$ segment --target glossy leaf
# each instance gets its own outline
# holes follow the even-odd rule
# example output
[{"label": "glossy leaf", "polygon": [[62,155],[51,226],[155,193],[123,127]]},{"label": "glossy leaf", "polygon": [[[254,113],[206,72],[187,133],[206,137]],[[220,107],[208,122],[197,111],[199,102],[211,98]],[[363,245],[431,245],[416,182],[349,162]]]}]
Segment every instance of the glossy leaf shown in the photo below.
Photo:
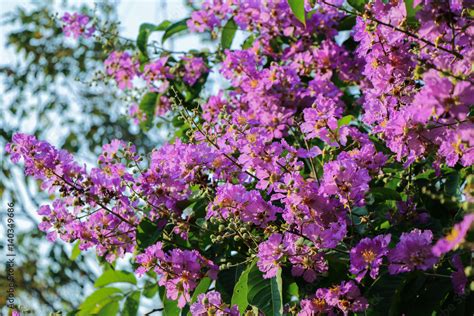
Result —
[{"label": "glossy leaf", "polygon": [[80,243],[79,239],[74,245],[72,249],[70,259],[74,262],[81,253],[80,248],[79,250]]},{"label": "glossy leaf", "polygon": [[360,12],[364,11],[365,4],[369,1],[363,0],[348,0],[348,3],[355,9]]},{"label": "glossy leaf", "polygon": [[146,121],[141,123],[141,127],[146,130],[148,130],[151,126],[155,115],[155,111],[158,99],[158,94],[153,92],[152,92],[145,94],[141,101],[139,105],[139,109],[146,114]]},{"label": "glossy leaf", "polygon": [[163,31],[167,29],[170,25],[172,23],[168,21],[163,21],[160,25],[156,25],[149,23],[144,23],[140,25],[139,32],[136,42],[138,48],[145,57],[148,58],[148,53],[147,49],[148,41],[150,34],[156,31]]},{"label": "glossy leaf", "polygon": [[223,49],[229,49],[231,46],[237,30],[237,25],[232,18],[225,25],[222,30],[221,41],[221,45]]},{"label": "glossy leaf", "polygon": [[129,272],[116,270],[107,270],[98,278],[97,279],[94,284],[95,287],[102,287],[109,284],[116,283],[128,283],[136,285],[138,283],[134,274]]},{"label": "glossy leaf", "polygon": [[99,316],[110,316],[117,315],[120,307],[118,302],[116,301],[112,301],[104,306],[97,314]]},{"label": "glossy leaf", "polygon": [[262,274],[257,268],[256,264],[253,264],[248,276],[248,293],[247,298],[249,303],[257,308],[267,316],[277,316],[282,315],[283,311],[282,288],[281,269],[279,269],[276,276],[270,279],[264,279]]},{"label": "glossy leaf", "polygon": [[137,244],[141,250],[146,248],[151,245],[155,244],[158,240],[161,233],[161,229],[157,225],[147,218],[144,218],[140,223],[137,228]]},{"label": "glossy leaf", "polygon": [[165,43],[166,40],[175,35],[181,33],[189,28],[187,26],[187,20],[189,19],[184,19],[180,21],[179,21],[168,26],[165,31],[162,38],[162,43]]},{"label": "glossy leaf", "polygon": [[153,298],[156,294],[158,291],[158,285],[156,282],[150,283],[147,282],[147,283],[143,291],[143,295],[148,298]]},{"label": "glossy leaf", "polygon": [[119,288],[104,287],[106,288],[101,288],[97,290],[87,297],[84,301],[79,307],[79,311],[77,315],[81,316],[85,316],[90,315],[99,311],[107,304],[116,298],[121,296],[122,292]]},{"label": "glossy leaf", "polygon": [[141,292],[139,291],[135,291],[127,297],[124,304],[122,311],[122,316],[136,316],[138,312],[139,304],[140,304]]},{"label": "glossy leaf", "polygon": [[305,14],[306,14],[304,6],[304,0],[288,0],[288,3],[294,15],[299,21],[305,25],[306,25],[306,19]]},{"label": "glossy leaf", "polygon": [[252,263],[240,276],[239,280],[235,285],[231,301],[231,305],[237,305],[241,314],[245,311],[249,304],[247,299],[248,291],[248,276],[251,270],[255,266]]},{"label": "glossy leaf", "polygon": [[211,280],[209,277],[204,277],[199,283],[194,291],[192,296],[191,299],[191,304],[195,302],[196,302],[198,296],[203,293],[207,292],[212,281]]}]

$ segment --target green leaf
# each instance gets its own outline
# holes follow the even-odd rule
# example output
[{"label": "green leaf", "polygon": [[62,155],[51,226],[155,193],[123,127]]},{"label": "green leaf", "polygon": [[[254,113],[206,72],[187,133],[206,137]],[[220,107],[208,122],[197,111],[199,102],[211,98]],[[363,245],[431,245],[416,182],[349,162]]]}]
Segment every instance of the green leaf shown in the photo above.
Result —
[{"label": "green leaf", "polygon": [[258,269],[254,262],[248,276],[248,293],[247,297],[249,304],[255,306],[267,316],[277,316],[282,315],[283,311],[282,288],[281,269],[279,269],[276,276],[270,279],[264,279],[262,274]]},{"label": "green leaf", "polygon": [[144,56],[148,59],[148,54],[147,50],[148,40],[151,33],[157,31],[163,31],[167,29],[171,23],[170,21],[165,21],[158,25],[159,26],[149,23],[144,23],[140,25],[139,32],[136,42],[138,48],[143,55]]},{"label": "green leaf", "polygon": [[371,312],[377,312],[372,315],[401,315],[400,310],[400,294],[407,282],[407,275],[398,275],[394,276],[388,275],[381,275],[379,278],[369,290],[367,294],[369,298],[370,308]]},{"label": "green leaf", "polygon": [[195,289],[191,298],[191,304],[197,301],[197,299],[198,295],[199,295],[206,292],[208,290],[211,283],[211,279],[208,277],[204,277],[199,283]]},{"label": "green leaf", "polygon": [[74,245],[71,253],[70,258],[71,261],[75,261],[80,254],[81,252],[79,248],[80,244],[80,240],[78,240]]},{"label": "green leaf", "polygon": [[288,0],[288,3],[293,13],[298,20],[305,25],[306,25],[305,12],[304,4],[304,0]]},{"label": "green leaf", "polygon": [[116,297],[121,297],[122,292],[119,288],[104,287],[106,288],[101,288],[97,290],[87,297],[84,301],[79,307],[79,313],[76,315],[83,316],[87,316],[96,313],[102,309],[105,305],[116,299]]},{"label": "green leaf", "polygon": [[402,199],[400,193],[392,189],[387,188],[383,187],[375,187],[377,188],[372,188],[370,192],[376,201],[380,201],[393,200],[399,201]]},{"label": "green leaf", "polygon": [[169,38],[186,30],[187,30],[187,22],[188,18],[182,20],[172,24],[167,27],[162,38],[162,43],[163,43]]},{"label": "green leaf", "polygon": [[419,5],[415,7],[414,6],[414,0],[405,0],[405,5],[408,19],[414,18],[416,14],[421,8],[421,6]]},{"label": "green leaf", "polygon": [[250,48],[253,44],[255,40],[255,36],[254,34],[250,34],[252,35],[248,36],[242,44],[242,49],[246,49]]},{"label": "green leaf", "polygon": [[147,218],[144,218],[140,223],[137,228],[136,236],[137,242],[137,246],[138,244],[140,250],[143,250],[149,246],[154,244],[158,241],[162,231],[162,229],[159,229],[157,225]]},{"label": "green leaf", "polygon": [[217,291],[221,293],[222,298],[224,302],[229,303],[231,302],[232,297],[235,286],[244,270],[245,270],[245,266],[239,265],[231,268],[219,271],[218,278],[217,278],[215,287]]},{"label": "green leaf", "polygon": [[348,3],[355,9],[360,12],[363,12],[365,8],[366,0],[348,0]]},{"label": "green leaf", "polygon": [[460,177],[459,172],[455,171],[450,173],[449,173],[446,178],[446,183],[445,181],[444,189],[445,193],[449,196],[457,196],[459,193],[460,182],[461,178]]},{"label": "green leaf", "polygon": [[180,310],[177,305],[177,301],[175,301],[171,300],[166,297],[166,291],[164,287],[159,287],[159,291],[161,300],[163,305],[163,309],[162,314],[164,316],[179,316],[180,314]]},{"label": "green leaf", "polygon": [[338,127],[344,126],[345,125],[349,125],[349,124],[352,120],[354,117],[352,115],[348,115],[346,116],[345,116],[338,120]]},{"label": "green leaf", "polygon": [[139,291],[134,291],[133,293],[129,295],[125,301],[122,311],[122,312],[121,316],[136,316],[138,311],[141,296],[141,292]]},{"label": "green leaf", "polygon": [[139,109],[146,114],[146,120],[140,124],[141,126],[144,130],[148,130],[151,126],[155,115],[155,111],[158,99],[158,94],[153,92],[152,92],[145,94],[141,101],[139,105]]},{"label": "green leaf", "polygon": [[347,30],[352,30],[356,23],[356,16],[350,15],[348,15],[342,19],[338,25],[337,29],[340,31]]},{"label": "green leaf", "polygon": [[104,306],[97,314],[99,316],[108,316],[117,315],[119,310],[119,303],[116,301],[112,301]]},{"label": "green leaf", "polygon": [[143,291],[143,295],[148,298],[153,298],[156,294],[158,291],[158,285],[156,282],[152,283],[147,282],[147,283]]},{"label": "green leaf", "polygon": [[291,283],[287,285],[284,289],[284,293],[287,298],[288,302],[292,301],[295,298],[299,298],[299,287],[297,283],[295,282],[291,282]]},{"label": "green leaf", "polygon": [[254,264],[250,264],[248,268],[241,274],[239,279],[234,288],[231,300],[231,306],[237,305],[240,313],[242,315],[247,308],[249,304],[247,297],[248,293],[248,276]]},{"label": "green leaf", "polygon": [[140,30],[136,40],[136,43],[137,47],[142,53],[145,57],[148,57],[147,47],[149,35],[150,35],[150,30],[146,27],[143,26],[147,26],[151,25],[147,23],[140,25]]},{"label": "green leaf", "polygon": [[138,283],[134,274],[129,272],[116,270],[107,270],[95,281],[94,286],[97,287],[102,287],[109,284],[114,283],[128,283],[136,285]]},{"label": "green leaf", "polygon": [[221,39],[221,45],[223,49],[229,49],[231,46],[237,30],[237,25],[233,19],[230,19],[225,25],[222,30]]}]

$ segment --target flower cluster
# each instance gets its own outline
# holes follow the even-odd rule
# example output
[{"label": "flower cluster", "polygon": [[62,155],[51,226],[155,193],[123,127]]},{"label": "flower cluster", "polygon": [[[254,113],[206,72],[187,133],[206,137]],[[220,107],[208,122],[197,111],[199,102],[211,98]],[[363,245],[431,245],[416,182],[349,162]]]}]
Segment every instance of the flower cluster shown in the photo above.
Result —
[{"label": "flower cluster", "polygon": [[189,251],[190,250],[173,249],[166,253],[162,248],[162,243],[159,242],[145,249],[144,253],[140,254],[136,257],[136,262],[141,266],[135,271],[140,276],[151,269],[159,275],[159,285],[166,287],[167,298],[178,301],[178,306],[182,308],[191,298],[191,294],[198,284],[200,279],[207,275],[212,279],[216,279],[217,275],[217,268],[211,261],[206,259],[195,250]]},{"label": "flower cluster", "polygon": [[220,293],[215,291],[211,291],[205,294],[200,294],[197,299],[197,302],[191,305],[190,309],[192,316],[205,316],[209,315],[224,316],[236,316],[240,315],[238,309],[236,305],[229,307],[224,303],[222,301]]},{"label": "flower cluster", "polygon": [[95,31],[95,27],[89,25],[91,19],[86,15],[75,13],[71,14],[67,12],[62,16],[61,21],[64,23],[62,28],[65,35],[74,37],[76,39],[82,36],[87,39],[93,35]]},{"label": "flower cluster", "polygon": [[264,273],[264,278],[270,278],[275,276],[282,263],[287,259],[292,265],[292,276],[302,276],[308,282],[314,282],[317,277],[328,270],[328,266],[323,254],[316,248],[303,243],[300,237],[294,234],[288,233],[283,236],[280,234],[273,234],[267,241],[262,242],[259,246],[257,267]]},{"label": "flower cluster", "polygon": [[208,207],[207,217],[219,217],[225,219],[230,216],[239,217],[241,221],[253,223],[258,226],[265,226],[270,222],[276,220],[276,214],[282,212],[279,208],[274,206],[270,203],[264,201],[259,192],[255,190],[248,191],[241,185],[237,185],[225,184],[217,189],[215,200]]},{"label": "flower cluster", "polygon": [[318,289],[314,297],[310,299],[305,299],[301,301],[301,306],[302,308],[298,315],[301,316],[308,316],[318,314],[325,314],[336,315],[340,312],[347,316],[351,312],[361,312],[367,309],[368,303],[366,299],[362,297],[359,289],[355,283],[351,281],[345,282],[343,282],[330,288],[322,288]]},{"label": "flower cluster", "polygon": [[48,239],[55,240],[58,236],[65,241],[72,242],[76,240],[80,241],[79,249],[83,250],[96,246],[98,255],[105,256],[107,260],[112,261],[135,249],[135,227],[139,219],[133,208],[135,204],[126,194],[126,188],[122,183],[122,179],[132,179],[130,174],[126,170],[124,164],[115,158],[117,151],[121,149],[125,158],[132,159],[137,159],[134,147],[117,140],[113,141],[110,145],[104,145],[104,151],[99,160],[104,167],[94,168],[89,172],[74,161],[72,155],[63,150],[58,150],[46,142],[37,140],[34,136],[22,134],[14,134],[13,143],[8,144],[6,150],[11,154],[13,162],[23,159],[25,166],[25,172],[41,182],[41,188],[50,193],[55,193],[59,192],[61,197],[56,199],[51,206],[47,205],[41,206],[37,214],[43,217],[39,228],[48,233]]},{"label": "flower cluster", "polygon": [[109,56],[104,63],[107,74],[115,79],[120,89],[129,89],[133,87],[132,81],[138,72],[138,63],[129,53],[125,52],[112,52]]}]

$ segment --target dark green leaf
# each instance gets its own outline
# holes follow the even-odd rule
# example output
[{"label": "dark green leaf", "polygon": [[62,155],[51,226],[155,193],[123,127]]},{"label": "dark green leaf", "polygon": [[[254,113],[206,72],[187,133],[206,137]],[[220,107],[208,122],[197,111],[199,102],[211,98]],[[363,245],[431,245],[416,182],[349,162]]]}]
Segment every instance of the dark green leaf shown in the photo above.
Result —
[{"label": "dark green leaf", "polygon": [[137,244],[141,250],[145,249],[149,246],[154,244],[158,241],[162,231],[157,225],[147,218],[144,218],[140,223],[137,228]]},{"label": "dark green leaf", "polygon": [[129,272],[116,270],[107,270],[95,281],[94,286],[97,287],[102,287],[109,284],[114,283],[128,283],[136,285],[138,283],[134,274]]},{"label": "dark green leaf", "polygon": [[346,15],[348,16],[344,17],[338,25],[338,29],[339,31],[348,30],[352,30],[352,29],[355,25],[356,21],[356,17],[352,15]]},{"label": "dark green leaf", "polygon": [[136,42],[138,48],[141,52],[145,58],[148,58],[148,54],[147,50],[148,40],[151,33],[157,31],[163,31],[167,28],[168,28],[171,23],[172,22],[167,21],[163,21],[159,26],[152,24],[148,23],[144,23],[140,25],[139,32]]},{"label": "dark green leaf", "polygon": [[233,294],[234,288],[239,279],[240,275],[241,275],[245,268],[243,265],[238,265],[238,266],[223,270],[219,272],[218,277],[216,281],[216,290],[220,292],[222,297],[223,301],[230,304]]},{"label": "dark green leaf", "polygon": [[163,35],[162,39],[162,43],[163,43],[169,38],[186,30],[187,30],[187,20],[189,19],[184,19],[180,21],[179,21],[168,26]]},{"label": "dark green leaf", "polygon": [[454,170],[454,172],[449,173],[446,178],[446,181],[444,186],[444,190],[447,195],[452,196],[457,196],[459,193],[460,176],[458,172]]},{"label": "dark green leaf", "polygon": [[372,188],[370,192],[375,200],[378,201],[394,200],[398,201],[402,199],[400,193],[392,189],[387,188],[383,187],[375,187],[377,188]]},{"label": "dark green leaf", "polygon": [[364,11],[365,3],[366,5],[366,0],[348,0],[348,3],[354,8],[358,11],[360,12]]},{"label": "dark green leaf", "polygon": [[305,11],[304,4],[304,0],[288,0],[288,3],[293,13],[298,20],[305,25],[306,25]]},{"label": "dark green leaf", "polygon": [[229,49],[231,46],[237,30],[237,25],[232,18],[225,25],[223,29],[222,30],[221,41],[221,45],[223,49]]},{"label": "dark green leaf", "polygon": [[147,283],[143,291],[143,295],[148,298],[153,298],[156,294],[158,291],[158,286],[156,282],[152,282],[154,283]]},{"label": "dark green leaf", "polygon": [[138,311],[139,305],[140,304],[141,292],[139,291],[134,291],[133,293],[129,295],[125,301],[122,311],[122,316],[136,316]]},{"label": "dark green leaf", "polygon": [[264,279],[262,274],[257,268],[256,264],[253,264],[248,276],[248,293],[247,297],[249,304],[255,306],[267,316],[275,316],[282,315],[283,311],[282,292],[282,288],[281,269],[279,269],[276,276],[270,279]]}]

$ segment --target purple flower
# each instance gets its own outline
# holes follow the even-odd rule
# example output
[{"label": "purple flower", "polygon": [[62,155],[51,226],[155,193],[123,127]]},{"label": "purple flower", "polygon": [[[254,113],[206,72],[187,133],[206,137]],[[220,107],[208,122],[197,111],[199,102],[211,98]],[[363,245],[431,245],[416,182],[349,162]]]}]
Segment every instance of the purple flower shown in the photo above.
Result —
[{"label": "purple flower", "polygon": [[418,229],[414,229],[409,233],[403,233],[400,238],[400,240],[396,247],[390,251],[388,255],[389,263],[388,269],[390,274],[397,274],[412,271],[417,269],[422,270],[427,270],[433,267],[433,265],[437,263],[438,259],[431,251],[431,245],[433,236],[431,231],[429,230],[422,231]]},{"label": "purple flower", "polygon": [[211,291],[210,292],[201,294],[198,296],[197,301],[190,306],[190,311],[193,316],[205,316],[209,315],[224,316],[238,316],[239,314],[238,306],[234,304],[231,308],[226,304],[222,302],[221,295],[218,291]]},{"label": "purple flower", "polygon": [[217,274],[218,268],[209,260],[205,258],[195,250],[189,250],[173,249],[168,252],[162,251],[162,245],[160,242],[145,249],[145,252],[137,256],[137,262],[140,266],[136,271],[137,274],[142,275],[151,269],[159,275],[158,285],[166,287],[166,293],[168,298],[174,300],[178,300],[178,307],[182,308],[191,298],[191,293],[196,287],[201,279],[206,275],[213,279],[217,279]]},{"label": "purple flower", "polygon": [[319,298],[315,296],[315,297],[309,299],[305,299],[301,300],[300,304],[301,308],[300,313],[299,311],[298,316],[306,316],[323,315],[332,312],[332,307],[328,305],[326,301],[322,298]]},{"label": "purple flower", "polygon": [[369,188],[368,184],[371,178],[368,173],[367,169],[359,167],[355,161],[349,157],[349,159],[346,159],[341,156],[335,161],[328,162],[324,166],[324,176],[323,181],[319,190],[321,193],[329,196],[333,195],[337,195],[341,203],[345,205],[354,205],[359,206],[364,204],[364,197]]},{"label": "purple flower", "polygon": [[450,233],[445,237],[437,241],[437,242],[433,247],[432,251],[435,256],[439,256],[452,250],[459,246],[464,240],[464,238],[471,226],[474,221],[474,214],[467,214],[460,223],[454,225]]},{"label": "purple flower", "polygon": [[320,288],[318,289],[314,298],[310,300],[302,300],[301,304],[302,309],[298,316],[317,315],[320,313],[329,313],[329,315],[336,315],[342,312],[345,316],[352,312],[361,312],[367,309],[369,305],[366,299],[362,297],[359,289],[353,281],[344,281],[330,288]]},{"label": "purple flower", "polygon": [[275,276],[280,266],[280,261],[283,257],[285,253],[282,243],[283,236],[277,233],[270,236],[267,241],[263,242],[259,245],[258,252],[257,256],[259,260],[258,259],[257,265],[260,271],[264,273],[263,278],[271,278]]},{"label": "purple flower", "polygon": [[240,185],[225,184],[217,188],[216,196],[213,202],[208,205],[207,218],[220,216],[225,219],[230,216],[234,216],[245,222],[249,222],[259,226],[264,227],[270,222],[274,221],[276,218],[276,214],[282,210],[265,201],[261,196],[260,192],[255,190],[247,191],[244,186]]},{"label": "purple flower", "polygon": [[81,35],[87,38],[91,37],[95,31],[95,28],[92,26],[88,26],[90,19],[88,16],[81,14],[75,13],[71,15],[70,13],[66,12],[61,19],[64,23],[62,29],[66,36],[72,36],[76,39]]},{"label": "purple flower", "polygon": [[378,276],[380,264],[382,264],[383,258],[388,252],[388,245],[392,236],[389,234],[387,235],[379,235],[372,239],[366,238],[362,239],[357,245],[357,246],[351,249],[350,254],[351,267],[350,268],[351,273],[356,274],[356,279],[359,283],[370,268],[370,277],[374,279]]},{"label": "purple flower", "polygon": [[114,78],[118,85],[120,89],[124,90],[127,89],[131,89],[133,86],[132,81],[138,74],[139,63],[127,52],[121,52],[113,51],[104,62],[106,73],[110,76]]},{"label": "purple flower", "polygon": [[209,70],[203,58],[199,57],[183,57],[182,60],[184,62],[183,81],[189,85],[192,86],[201,78],[203,74],[207,73]]}]

